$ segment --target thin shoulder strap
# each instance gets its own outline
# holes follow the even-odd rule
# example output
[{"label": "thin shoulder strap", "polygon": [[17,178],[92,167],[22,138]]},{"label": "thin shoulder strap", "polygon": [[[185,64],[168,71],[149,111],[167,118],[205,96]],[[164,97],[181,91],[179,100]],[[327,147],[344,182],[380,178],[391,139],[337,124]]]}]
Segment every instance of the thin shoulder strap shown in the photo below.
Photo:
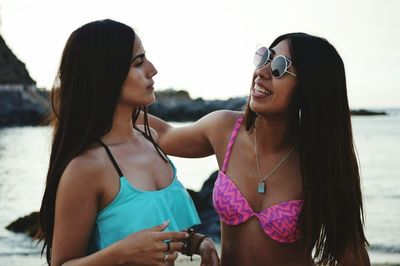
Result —
[{"label": "thin shoulder strap", "polygon": [[224,174],[226,172],[230,156],[232,148],[241,126],[243,120],[243,116],[241,116],[236,122],[233,130],[230,137],[227,149],[225,155],[223,165],[221,170]]},{"label": "thin shoulder strap", "polygon": [[119,177],[120,177],[124,176],[117,163],[108,147],[100,140],[98,140],[98,143],[102,146],[103,146],[107,153],[114,167],[118,173]]}]

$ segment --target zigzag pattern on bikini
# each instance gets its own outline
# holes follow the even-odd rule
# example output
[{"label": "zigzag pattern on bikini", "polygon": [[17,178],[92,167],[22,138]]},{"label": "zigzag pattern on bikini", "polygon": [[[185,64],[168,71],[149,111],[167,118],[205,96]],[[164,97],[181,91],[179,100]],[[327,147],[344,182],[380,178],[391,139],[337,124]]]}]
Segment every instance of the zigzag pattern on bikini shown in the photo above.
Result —
[{"label": "zigzag pattern on bikini", "polygon": [[222,221],[229,225],[237,225],[246,221],[253,216],[256,216],[259,220],[265,233],[271,238],[279,242],[286,243],[294,242],[299,239],[301,235],[297,225],[298,217],[303,204],[303,200],[294,200],[280,203],[265,209],[259,213],[254,212],[246,199],[234,183],[230,179],[227,175],[220,171],[213,190],[213,200],[214,206]]}]

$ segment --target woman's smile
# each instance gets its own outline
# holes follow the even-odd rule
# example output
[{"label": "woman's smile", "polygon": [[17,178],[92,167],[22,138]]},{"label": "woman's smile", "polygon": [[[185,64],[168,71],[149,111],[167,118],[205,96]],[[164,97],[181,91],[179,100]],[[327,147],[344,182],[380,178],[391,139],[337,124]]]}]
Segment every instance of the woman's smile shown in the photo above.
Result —
[{"label": "woman's smile", "polygon": [[256,83],[252,91],[251,95],[256,98],[259,98],[268,97],[272,95],[272,91],[261,86],[257,84]]}]

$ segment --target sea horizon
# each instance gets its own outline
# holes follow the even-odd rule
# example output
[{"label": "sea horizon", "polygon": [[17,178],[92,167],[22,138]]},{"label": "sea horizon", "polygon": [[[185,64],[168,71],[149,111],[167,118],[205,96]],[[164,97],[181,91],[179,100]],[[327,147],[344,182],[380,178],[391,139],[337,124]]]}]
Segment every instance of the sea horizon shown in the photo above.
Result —
[{"label": "sea horizon", "polygon": [[[400,266],[400,182],[400,165],[397,161],[400,157],[400,114],[400,108],[385,109],[389,115],[373,116],[352,116],[352,121],[355,143],[360,164],[365,211],[366,235],[371,245],[369,250],[372,263],[395,263]],[[43,264],[44,260],[38,259],[40,248],[34,248],[30,239],[24,235],[11,232],[5,229],[8,224],[20,217],[27,215],[33,211],[38,211],[43,191],[50,147],[51,131],[50,126],[23,127],[8,127],[0,129],[0,213],[0,265],[36,265],[37,260]],[[178,170],[178,177],[185,187],[198,191],[210,174],[218,168],[215,158],[211,156],[200,159],[187,159],[171,157]],[[191,123],[172,123],[179,126]]]}]

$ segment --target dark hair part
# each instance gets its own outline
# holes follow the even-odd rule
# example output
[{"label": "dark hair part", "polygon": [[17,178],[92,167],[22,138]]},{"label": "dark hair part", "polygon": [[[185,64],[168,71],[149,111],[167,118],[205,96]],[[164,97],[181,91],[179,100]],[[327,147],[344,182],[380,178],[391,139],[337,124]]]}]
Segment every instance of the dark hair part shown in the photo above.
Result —
[{"label": "dark hair part", "polygon": [[[299,124],[299,148],[304,200],[300,223],[304,237],[304,243],[311,253],[315,246],[314,260],[325,265],[336,264],[348,251],[361,261],[362,249],[368,244],[363,230],[364,220],[359,170],[353,142],[350,114],[347,95],[345,72],[343,61],[333,46],[325,39],[302,33],[290,33],[279,37],[270,45],[273,47],[283,40],[288,40],[292,57],[293,65],[296,70],[298,81],[292,101],[292,108],[297,111],[301,108],[301,116]],[[245,114],[246,130],[250,131],[254,128],[255,120],[257,115],[252,111],[248,101]]]},{"label": "dark hair part", "polygon": [[[55,203],[57,188],[62,174],[70,161],[107,133],[112,128],[113,115],[122,90],[123,83],[128,74],[131,64],[135,34],[132,28],[122,23],[107,19],[88,23],[77,29],[70,35],[63,52],[60,65],[52,92],[52,103],[53,113],[50,118],[54,127],[51,152],[45,190],[40,211],[40,222],[41,232],[40,239],[44,241],[42,252],[46,251],[47,264],[51,264],[51,253],[55,212]],[[161,153],[152,139],[148,124],[145,127],[145,135]],[[136,108],[132,116],[135,122],[141,108]],[[146,117],[146,107],[144,111]]]}]

